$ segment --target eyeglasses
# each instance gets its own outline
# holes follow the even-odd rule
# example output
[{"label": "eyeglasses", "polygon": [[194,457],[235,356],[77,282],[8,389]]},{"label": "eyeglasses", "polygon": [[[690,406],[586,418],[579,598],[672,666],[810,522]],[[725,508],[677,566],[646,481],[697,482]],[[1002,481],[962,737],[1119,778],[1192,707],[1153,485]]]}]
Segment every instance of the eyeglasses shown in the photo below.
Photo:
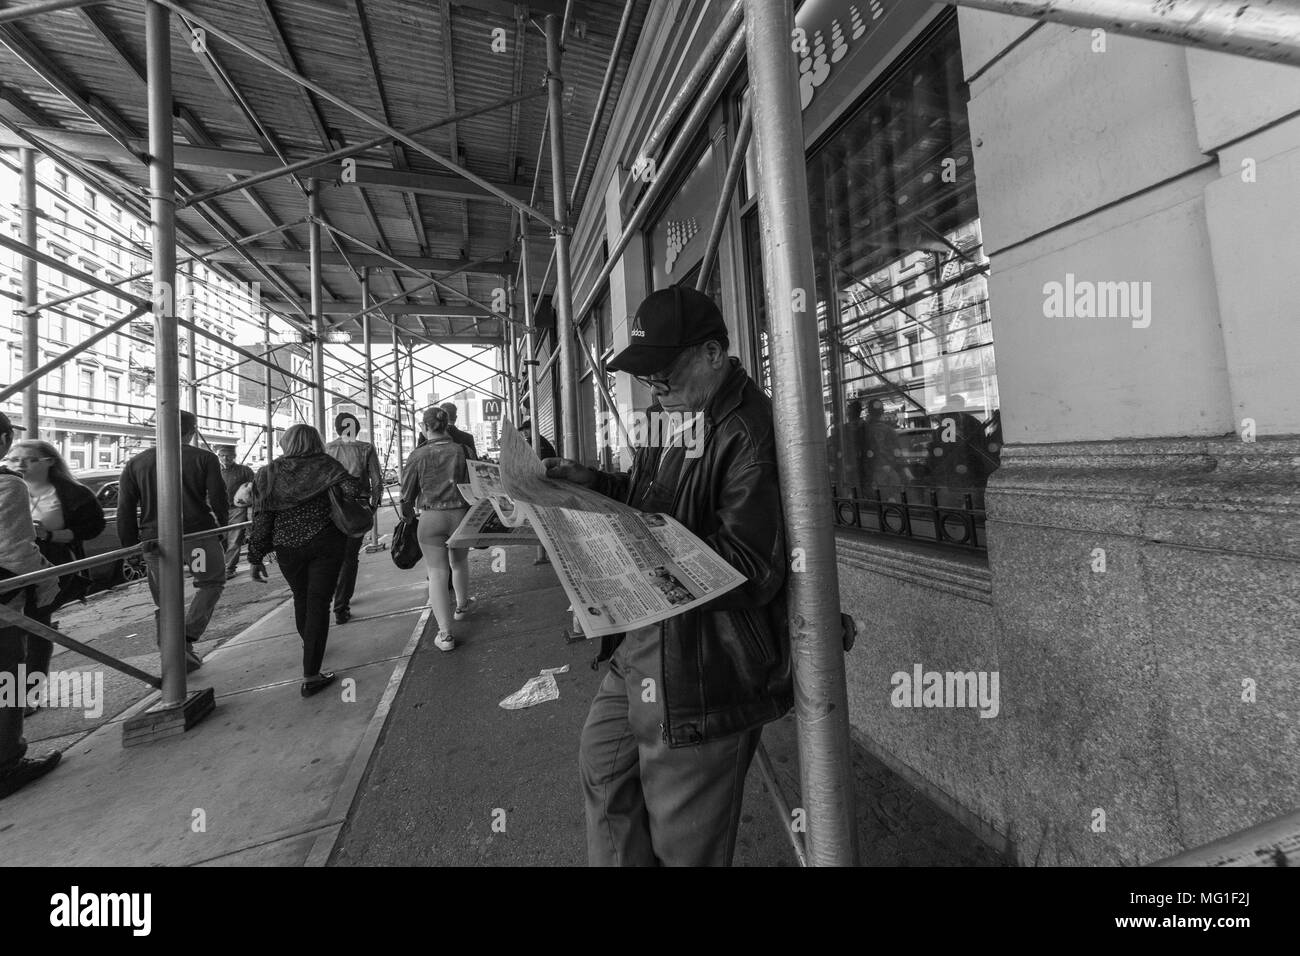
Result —
[{"label": "eyeglasses", "polygon": [[43,461],[49,461],[53,459],[46,457],[8,457],[3,460],[8,464],[32,464]]},{"label": "eyeglasses", "polygon": [[671,391],[670,381],[673,375],[680,372],[685,360],[695,349],[688,348],[664,369],[651,376],[632,375],[634,379],[657,394],[665,395]]}]

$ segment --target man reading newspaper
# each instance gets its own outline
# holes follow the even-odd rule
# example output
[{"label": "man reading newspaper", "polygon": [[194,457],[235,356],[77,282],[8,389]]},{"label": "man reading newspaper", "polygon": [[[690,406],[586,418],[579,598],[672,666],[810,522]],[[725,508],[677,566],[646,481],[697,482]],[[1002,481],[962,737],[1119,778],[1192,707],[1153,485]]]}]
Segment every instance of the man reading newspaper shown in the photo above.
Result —
[{"label": "man reading newspaper", "polygon": [[547,476],[581,484],[646,512],[670,514],[748,579],[744,584],[699,608],[603,641],[601,657],[611,663],[590,710],[581,738],[580,764],[586,807],[589,863],[593,865],[729,865],[733,855],[746,774],[764,725],[792,708],[789,640],[784,597],[786,557],[770,403],[729,351],[728,334],[720,310],[708,296],[688,288],[674,287],[651,294],[640,306],[631,325],[631,345],[608,363],[610,369],[630,372],[651,389],[657,401],[649,413],[702,414],[702,442],[652,441],[637,449],[630,474],[610,475],[562,458],[547,459]]}]

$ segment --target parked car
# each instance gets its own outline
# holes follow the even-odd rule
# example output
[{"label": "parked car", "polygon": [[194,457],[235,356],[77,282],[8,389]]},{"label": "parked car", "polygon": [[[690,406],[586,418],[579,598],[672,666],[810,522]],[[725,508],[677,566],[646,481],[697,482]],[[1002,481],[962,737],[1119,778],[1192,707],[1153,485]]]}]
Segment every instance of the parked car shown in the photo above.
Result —
[{"label": "parked car", "polygon": [[[106,523],[104,533],[84,544],[87,558],[122,548],[118,533],[116,515],[120,472],[116,470],[86,470],[73,473],[75,477],[94,492],[104,512]],[[94,584],[93,590],[106,590],[120,584],[144,578],[146,574],[143,558],[138,554],[127,558],[92,568],[89,573]]]},{"label": "parked car", "polygon": [[398,480],[398,471],[394,468],[391,467],[384,470],[383,477],[385,485],[397,484]]}]

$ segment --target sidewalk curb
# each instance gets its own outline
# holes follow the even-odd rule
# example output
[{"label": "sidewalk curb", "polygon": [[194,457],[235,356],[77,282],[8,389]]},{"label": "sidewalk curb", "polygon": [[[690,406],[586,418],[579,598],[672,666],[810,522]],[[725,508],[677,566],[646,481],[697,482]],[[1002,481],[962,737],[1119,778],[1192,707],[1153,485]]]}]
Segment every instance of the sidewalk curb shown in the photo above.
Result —
[{"label": "sidewalk curb", "polygon": [[324,819],[333,825],[316,837],[304,863],[303,867],[325,867],[336,845],[361,783],[406,672],[408,665],[422,638],[433,613],[432,607],[426,607],[421,614],[395,667],[377,707],[358,745],[355,753]]}]

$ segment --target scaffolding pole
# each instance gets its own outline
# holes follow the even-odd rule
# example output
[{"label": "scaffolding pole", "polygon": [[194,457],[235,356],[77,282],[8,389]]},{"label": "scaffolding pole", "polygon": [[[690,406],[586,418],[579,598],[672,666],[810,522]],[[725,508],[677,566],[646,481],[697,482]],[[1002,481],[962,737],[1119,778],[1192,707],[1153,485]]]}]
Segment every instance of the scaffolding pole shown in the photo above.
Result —
[{"label": "scaffolding pole", "polygon": [[[374,368],[372,353],[372,327],[370,315],[366,314],[362,320],[365,390],[369,439],[377,454],[378,444],[374,406],[374,390],[373,386]],[[362,267],[360,274],[360,296],[363,306],[369,301],[369,267]],[[370,550],[378,550],[378,512],[372,518]],[[381,473],[381,485],[383,480]]]},{"label": "scaffolding pole", "polygon": [[107,0],[41,0],[29,4],[0,11],[0,23],[6,23],[44,13],[93,5],[107,2]]},{"label": "scaffolding pole", "polygon": [[[273,390],[272,369],[269,362],[264,368],[264,381],[266,412],[266,452],[265,459],[268,466],[274,457]],[[263,314],[265,342],[270,355],[271,331],[269,315]]]},{"label": "scaffolding pole", "polygon": [[571,277],[569,214],[566,200],[563,113],[563,81],[560,73],[562,52],[561,19],[552,13],[545,20],[547,44],[547,80],[549,92],[549,128],[554,226],[553,230],[557,267],[556,293],[554,299],[556,318],[556,338],[560,354],[559,363],[562,455],[576,461],[581,454],[573,341],[574,323]]},{"label": "scaffolding pole", "polygon": [[726,171],[714,218],[710,228],[696,286],[697,291],[703,292],[707,290],[724,230],[730,217],[733,196],[744,168],[748,147],[752,134],[752,115],[750,101],[746,98],[732,151]]},{"label": "scaffolding pole", "polygon": [[525,354],[526,382],[531,428],[530,436],[534,450],[540,457],[541,424],[538,417],[536,344],[536,337],[533,302],[530,285],[528,222],[526,217],[520,216],[521,235],[522,291],[524,309],[525,333]]},{"label": "scaffolding pole", "polygon": [[[24,258],[22,266],[22,299],[24,310],[23,341],[23,367],[25,376],[31,376],[39,366],[39,315],[35,310],[38,299],[38,264],[34,259]],[[37,242],[37,210],[35,169],[36,155],[34,150],[25,148],[20,151],[21,163],[21,234],[23,243],[35,249]],[[23,418],[26,429],[25,438],[40,439],[39,418],[39,383],[34,379],[23,393]]]},{"label": "scaffolding pole", "polygon": [[648,189],[623,224],[623,231],[610,249],[608,257],[590,285],[590,290],[577,313],[583,316],[594,304],[632,238],[638,234],[650,212],[673,180],[672,173],[682,162],[696,143],[696,136],[704,126],[719,96],[743,58],[745,51],[745,29],[743,25],[732,37],[721,59],[716,65],[706,85],[682,123],[679,133],[669,148]]},{"label": "scaffolding pole", "polygon": [[413,443],[418,443],[418,436],[420,429],[420,425],[418,408],[419,402],[416,394],[415,371],[414,342],[409,342],[407,348],[408,356],[408,374],[412,436]]},{"label": "scaffolding pole", "polygon": [[188,410],[197,416],[198,410],[197,356],[197,345],[195,327],[193,323],[194,315],[193,283],[187,279],[185,283],[184,316],[186,321],[190,323],[187,329],[187,384],[186,391]]},{"label": "scaffolding pole", "polygon": [[506,377],[506,391],[508,399],[509,416],[512,423],[516,425],[521,421],[519,399],[517,351],[515,346],[516,334],[514,324],[516,320],[516,290],[513,278],[505,278],[507,294],[507,308],[512,321],[505,326],[505,342],[502,354],[503,373]]},{"label": "scaffolding pole", "polygon": [[81,342],[63,351],[50,361],[24,375],[17,381],[9,385],[0,387],[0,402],[33,386],[39,387],[39,380],[53,370],[65,364],[78,355],[88,350],[142,315],[151,307],[147,304],[141,304],[122,317],[103,327]]},{"label": "scaffolding pole", "polygon": [[404,475],[402,412],[402,403],[401,398],[402,388],[401,365],[401,354],[398,322],[394,320],[391,324],[393,355],[393,387],[395,404],[394,415],[394,422],[396,442],[397,470],[400,483]]},{"label": "scaffolding pole", "polygon": [[[193,194],[185,202],[183,206],[196,204],[288,175],[356,156],[373,148],[384,146],[393,139],[387,135],[381,135],[355,144],[284,165],[278,168],[233,181],[220,187]],[[466,110],[403,130],[404,135],[411,136],[472,118],[482,114],[519,103],[545,94],[545,90],[538,89],[514,95],[474,109]]]},{"label": "scaffolding pole", "polygon": [[310,305],[312,336],[311,355],[313,375],[317,387],[312,391],[312,401],[314,424],[321,437],[325,437],[325,405],[323,355],[323,300],[319,185],[313,182],[308,193],[310,289]]},{"label": "scaffolding pole", "polygon": [[855,865],[856,841],[846,688],[832,504],[826,470],[826,438],[821,412],[820,359],[804,143],[795,61],[789,45],[794,20],[792,0],[745,0],[745,31],[758,171],[759,214],[767,311],[770,323],[776,445],[788,550],[803,557],[804,571],[789,573],[788,593],[800,766],[807,823],[807,854],[810,865]]},{"label": "scaffolding pole", "polygon": [[1227,3],[1222,0],[942,0],[947,4],[1085,28],[1099,28],[1126,36],[1234,54],[1262,60],[1300,66],[1300,22],[1295,3],[1289,0],[1249,3]]},{"label": "scaffolding pole", "polygon": [[150,0],[145,7],[150,195],[152,227],[152,284],[154,292],[153,313],[156,349],[156,431],[157,479],[159,641],[161,649],[163,683],[161,705],[167,708],[180,708],[187,698],[184,620],[183,545],[178,349],[178,326],[175,314],[176,237],[171,64],[169,26],[170,15],[165,8]]}]

